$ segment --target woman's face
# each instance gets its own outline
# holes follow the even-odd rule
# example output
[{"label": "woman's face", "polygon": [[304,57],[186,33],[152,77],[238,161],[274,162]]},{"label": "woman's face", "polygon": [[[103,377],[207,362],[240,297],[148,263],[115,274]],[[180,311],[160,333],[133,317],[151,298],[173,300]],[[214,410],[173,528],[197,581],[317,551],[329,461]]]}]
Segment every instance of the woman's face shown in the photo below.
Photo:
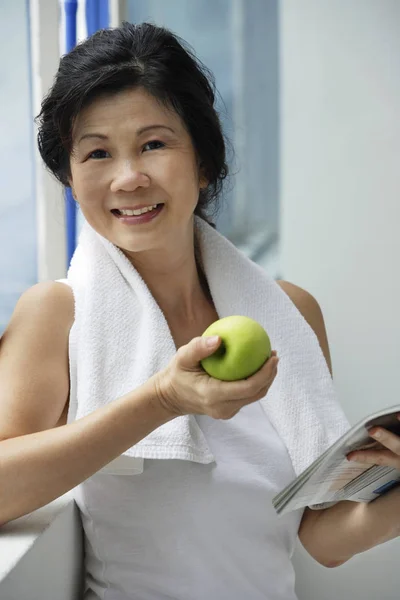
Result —
[{"label": "woman's face", "polygon": [[[73,128],[73,148],[70,161],[72,190],[85,218],[96,231],[127,253],[165,249],[182,244],[192,226],[193,213],[198,200],[200,187],[207,185],[200,178],[196,155],[190,136],[178,115],[164,107],[142,88],[123,91],[111,96],[98,98],[78,115]],[[137,210],[156,206],[157,208],[124,220],[117,211],[123,209]]]}]

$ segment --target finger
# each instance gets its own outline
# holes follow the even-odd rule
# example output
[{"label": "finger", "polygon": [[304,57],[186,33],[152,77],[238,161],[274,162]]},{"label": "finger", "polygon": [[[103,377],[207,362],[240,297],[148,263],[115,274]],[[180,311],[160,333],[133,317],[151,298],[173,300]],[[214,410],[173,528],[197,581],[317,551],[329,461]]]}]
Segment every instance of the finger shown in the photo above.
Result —
[{"label": "finger", "polygon": [[271,386],[266,386],[252,396],[242,400],[243,407],[244,406],[253,403],[260,400],[266,396]]},{"label": "finger", "polygon": [[[258,382],[257,389],[255,394],[259,399],[265,396],[268,392],[270,388],[271,388],[278,373],[278,363],[275,363],[270,372],[270,374],[267,379],[263,378],[261,382]],[[257,380],[254,381],[257,382]]]},{"label": "finger", "polygon": [[181,367],[188,370],[197,369],[201,360],[209,356],[215,352],[221,343],[221,338],[218,336],[203,336],[194,338],[187,344],[178,349],[177,356],[178,362]]},{"label": "finger", "polygon": [[264,364],[258,372],[247,379],[233,382],[219,382],[219,389],[220,399],[228,401],[239,400],[246,398],[250,398],[260,393],[261,390],[268,389],[272,385],[277,373],[278,358],[272,358]]},{"label": "finger", "polygon": [[248,383],[255,394],[260,390],[266,386],[270,386],[277,373],[279,361],[279,357],[275,356],[268,359],[262,366],[258,371],[245,380],[244,379],[243,384]]},{"label": "finger", "polygon": [[212,410],[210,415],[214,418],[226,420],[231,418],[237,414],[243,407],[248,405],[261,398],[257,397],[253,397],[251,398],[243,399],[231,401],[227,401],[220,404]]},{"label": "finger", "polygon": [[269,390],[270,386],[266,386],[257,393],[250,397],[244,398],[239,399],[241,400],[226,400],[221,404],[220,409],[221,413],[230,416],[225,416],[221,418],[231,418],[238,413],[240,409],[255,402],[260,400],[265,397]]},{"label": "finger", "polygon": [[392,467],[400,470],[400,457],[389,450],[366,450],[364,451],[359,451],[351,452],[348,456],[347,454],[347,459],[352,462],[356,462],[371,465],[375,465]]},{"label": "finger", "polygon": [[382,445],[387,448],[400,457],[400,436],[397,435],[383,428],[379,427],[380,428],[373,428],[368,432],[371,437],[376,440]]},{"label": "finger", "polygon": [[270,380],[273,375],[273,378],[276,374],[279,362],[279,358],[275,355],[270,357],[260,368],[258,371],[246,379],[246,381],[250,382],[254,387],[259,389],[264,386],[265,386],[266,382]]}]

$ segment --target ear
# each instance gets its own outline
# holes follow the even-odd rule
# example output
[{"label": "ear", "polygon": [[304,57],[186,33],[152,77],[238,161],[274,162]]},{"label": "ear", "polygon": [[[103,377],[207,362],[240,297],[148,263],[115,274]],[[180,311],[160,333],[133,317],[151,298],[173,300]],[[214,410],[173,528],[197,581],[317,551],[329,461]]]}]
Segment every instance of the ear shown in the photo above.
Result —
[{"label": "ear", "polygon": [[199,185],[200,189],[204,189],[207,188],[208,184],[208,182],[206,178],[205,177],[201,177],[199,183]]},{"label": "ear", "polygon": [[75,202],[77,202],[75,191],[72,180],[70,177],[68,180],[68,184],[67,184],[71,189],[72,196]]},{"label": "ear", "polygon": [[200,165],[199,176],[199,185],[200,189],[206,189],[209,184],[209,182],[207,178],[205,177],[204,172],[202,167]]},{"label": "ear", "polygon": [[203,163],[201,162],[199,158],[198,159],[198,166],[199,184],[199,188],[202,189],[206,189],[209,184],[209,182],[205,175]]}]

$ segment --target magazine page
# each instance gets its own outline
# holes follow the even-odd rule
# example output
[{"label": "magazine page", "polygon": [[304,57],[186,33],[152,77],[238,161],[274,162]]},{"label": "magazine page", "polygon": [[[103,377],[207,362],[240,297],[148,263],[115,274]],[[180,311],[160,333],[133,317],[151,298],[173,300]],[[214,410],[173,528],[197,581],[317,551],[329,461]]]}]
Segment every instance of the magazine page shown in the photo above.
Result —
[{"label": "magazine page", "polygon": [[352,450],[376,447],[380,447],[379,443],[369,437],[368,430],[375,426],[381,426],[400,435],[400,423],[396,416],[400,411],[400,406],[394,406],[369,416],[352,428],[338,440],[318,459],[274,498],[273,503],[279,515],[290,511],[307,506],[314,508],[323,508],[344,499],[367,502],[384,493],[400,480],[400,472],[388,467],[381,467],[347,461],[346,457]]}]

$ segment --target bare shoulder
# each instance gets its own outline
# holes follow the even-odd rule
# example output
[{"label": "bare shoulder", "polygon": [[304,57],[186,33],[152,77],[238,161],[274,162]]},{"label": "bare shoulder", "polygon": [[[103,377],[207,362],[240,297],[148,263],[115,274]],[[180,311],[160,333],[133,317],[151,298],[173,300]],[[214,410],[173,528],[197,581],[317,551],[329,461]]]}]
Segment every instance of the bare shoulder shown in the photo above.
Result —
[{"label": "bare shoulder", "polygon": [[74,301],[72,291],[67,285],[53,281],[36,284],[24,292],[19,299],[6,329],[0,340],[0,439],[16,436],[54,427],[64,421],[69,395],[69,356],[68,347],[69,333],[74,320]]},{"label": "bare shoulder", "polygon": [[25,291],[20,297],[15,307],[9,323],[1,339],[2,344],[12,336],[22,335],[26,337],[37,334],[39,330],[43,336],[64,336],[70,332],[74,319],[74,299],[72,289],[65,284],[52,281],[37,283]]},{"label": "bare shoulder", "polygon": [[318,302],[309,292],[294,284],[283,280],[278,280],[277,282],[281,288],[287,295],[313,330],[315,332],[331,373],[332,375],[332,369],[330,353],[325,324],[321,308]]},{"label": "bare shoulder", "polygon": [[312,326],[311,322],[315,321],[322,317],[322,311],[316,299],[309,292],[294,284],[283,280],[278,280],[277,282],[281,288],[291,300],[307,321]]},{"label": "bare shoulder", "polygon": [[33,310],[38,315],[49,310],[53,314],[58,308],[61,319],[72,324],[74,315],[74,301],[72,289],[66,284],[54,281],[47,281],[38,283],[27,289],[20,297],[15,307],[12,319],[17,319],[27,311],[31,314]]}]

